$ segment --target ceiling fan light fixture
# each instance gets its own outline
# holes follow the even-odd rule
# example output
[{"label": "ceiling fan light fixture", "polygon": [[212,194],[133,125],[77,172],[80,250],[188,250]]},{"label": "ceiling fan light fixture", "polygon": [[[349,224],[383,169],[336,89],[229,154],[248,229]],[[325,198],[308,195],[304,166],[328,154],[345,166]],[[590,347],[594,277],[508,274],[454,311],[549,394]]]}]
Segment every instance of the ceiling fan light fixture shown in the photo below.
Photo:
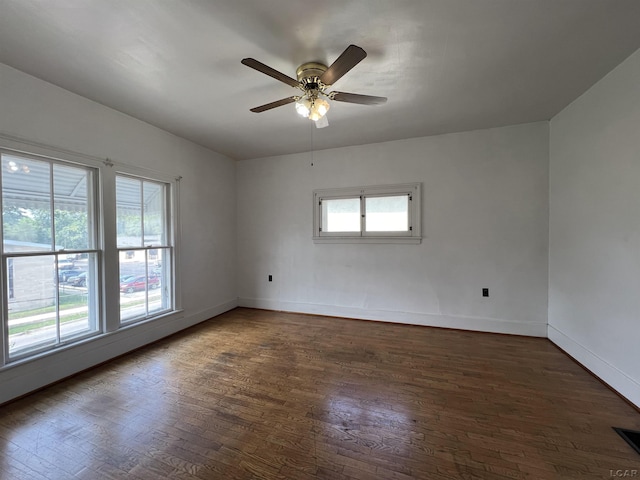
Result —
[{"label": "ceiling fan light fixture", "polygon": [[316,98],[313,103],[310,114],[309,113],[309,118],[316,121],[324,116],[328,111],[330,107],[329,102],[324,99],[320,98]]},{"label": "ceiling fan light fixture", "polygon": [[296,101],[295,106],[297,113],[303,117],[308,118],[310,114],[312,106],[312,101],[305,97],[303,97]]},{"label": "ceiling fan light fixture", "polygon": [[298,114],[304,118],[308,118],[313,121],[316,121],[323,117],[328,112],[330,105],[328,101],[314,95],[312,96],[305,96],[296,101],[295,108]]}]

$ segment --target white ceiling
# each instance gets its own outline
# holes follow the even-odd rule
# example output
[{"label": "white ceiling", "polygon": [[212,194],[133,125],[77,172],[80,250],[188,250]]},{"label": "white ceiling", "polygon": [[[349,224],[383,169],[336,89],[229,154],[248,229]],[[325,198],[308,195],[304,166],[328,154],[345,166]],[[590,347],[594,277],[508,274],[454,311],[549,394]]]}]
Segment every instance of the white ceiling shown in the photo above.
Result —
[{"label": "white ceiling", "polygon": [[[1,62],[234,158],[243,159],[545,120],[553,116],[640,47],[640,0],[127,0],[0,0],[0,58]],[[249,112],[250,108],[293,95],[298,91],[239,63],[243,57],[252,57],[294,78],[297,65],[309,61],[332,62],[350,44],[360,45],[369,56],[335,84],[336,90],[389,97],[385,106],[365,106],[334,102],[329,113],[329,128],[313,129],[312,122],[296,115],[292,104],[258,114]]]}]

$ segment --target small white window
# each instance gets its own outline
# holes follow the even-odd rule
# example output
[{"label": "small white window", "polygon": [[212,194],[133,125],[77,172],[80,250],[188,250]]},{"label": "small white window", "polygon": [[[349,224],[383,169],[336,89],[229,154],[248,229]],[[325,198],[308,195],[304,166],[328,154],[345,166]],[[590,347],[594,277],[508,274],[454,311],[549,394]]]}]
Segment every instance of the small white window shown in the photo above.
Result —
[{"label": "small white window", "polygon": [[420,208],[421,200],[419,183],[410,184],[316,190],[313,197],[314,205],[314,243],[420,243],[421,239],[420,217]]}]

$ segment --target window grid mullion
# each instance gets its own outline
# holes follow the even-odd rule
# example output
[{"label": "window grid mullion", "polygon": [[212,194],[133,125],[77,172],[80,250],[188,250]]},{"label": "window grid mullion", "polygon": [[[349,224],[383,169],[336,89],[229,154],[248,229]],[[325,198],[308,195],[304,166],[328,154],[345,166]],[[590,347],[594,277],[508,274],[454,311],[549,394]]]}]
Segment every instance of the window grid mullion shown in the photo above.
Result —
[{"label": "window grid mullion", "polygon": [[144,209],[145,211],[144,198],[144,182],[140,180],[141,187],[140,190],[140,195],[141,227],[141,246],[144,247],[145,245],[145,214]]},{"label": "window grid mullion", "polygon": [[149,270],[148,265],[149,249],[145,249],[145,317],[149,317]]},{"label": "window grid mullion", "polygon": [[360,236],[363,236],[365,231],[366,225],[366,209],[365,205],[366,205],[365,195],[361,193],[360,198]]},{"label": "window grid mullion", "polygon": [[55,344],[57,345],[61,344],[60,324],[60,308],[59,285],[59,254],[57,253],[56,243],[55,220],[55,200],[54,167],[53,163],[49,163],[49,186],[50,190],[49,195],[50,200],[49,203],[51,237],[51,249],[54,255],[55,263],[55,268],[54,275],[55,281],[54,285],[55,291],[55,322],[56,340]]},{"label": "window grid mullion", "polygon": [[407,195],[407,201],[408,207],[407,211],[408,219],[408,223],[409,231],[413,232],[413,196],[410,192]]},{"label": "window grid mullion", "polygon": [[[49,195],[50,227],[51,231],[52,252],[56,252],[55,229],[55,222],[54,218],[55,216],[55,212],[54,201],[55,203],[54,194],[54,188],[53,167],[53,163],[49,163],[49,186],[50,190]],[[56,276],[58,273],[56,267]]]}]

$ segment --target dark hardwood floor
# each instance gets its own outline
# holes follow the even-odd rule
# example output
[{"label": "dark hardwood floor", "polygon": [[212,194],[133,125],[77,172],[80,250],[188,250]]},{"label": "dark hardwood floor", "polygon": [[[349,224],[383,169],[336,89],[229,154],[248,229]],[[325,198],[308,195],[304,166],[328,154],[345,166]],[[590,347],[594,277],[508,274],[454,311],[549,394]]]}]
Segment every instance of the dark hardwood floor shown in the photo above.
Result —
[{"label": "dark hardwood floor", "polygon": [[546,340],[244,309],[237,309],[191,329],[0,408],[0,479],[278,479],[519,479],[614,478],[640,470],[640,457],[610,427],[617,426],[640,430],[640,414]]}]

